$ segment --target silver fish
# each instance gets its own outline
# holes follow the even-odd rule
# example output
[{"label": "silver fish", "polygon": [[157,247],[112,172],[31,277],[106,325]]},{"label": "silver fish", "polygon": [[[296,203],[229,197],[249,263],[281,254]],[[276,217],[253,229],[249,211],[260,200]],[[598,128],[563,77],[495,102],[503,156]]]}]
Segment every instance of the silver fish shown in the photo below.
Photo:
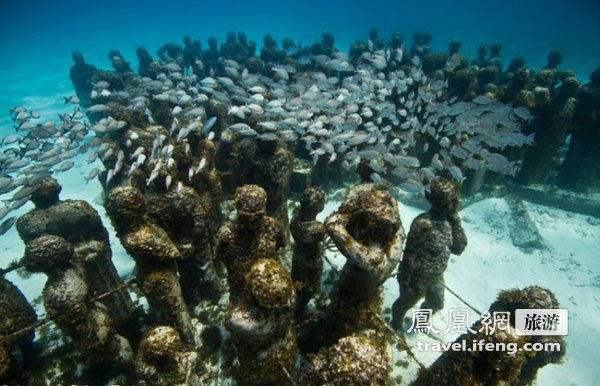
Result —
[{"label": "silver fish", "polygon": [[0,224],[0,235],[2,235],[6,233],[14,224],[15,223],[17,218],[15,216],[11,216],[13,217],[10,217]]}]

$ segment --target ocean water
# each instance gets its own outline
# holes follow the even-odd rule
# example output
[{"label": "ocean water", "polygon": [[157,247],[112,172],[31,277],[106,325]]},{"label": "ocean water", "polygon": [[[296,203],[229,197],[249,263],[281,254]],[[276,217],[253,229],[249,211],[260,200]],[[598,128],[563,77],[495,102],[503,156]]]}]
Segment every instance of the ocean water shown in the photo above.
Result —
[{"label": "ocean water", "polygon": [[[59,1],[7,0],[2,3],[3,17],[0,26],[0,139],[15,133],[8,110],[20,104],[54,120],[58,113],[72,112],[72,106],[64,104],[63,97],[75,94],[69,76],[72,50],[82,51],[87,62],[101,69],[112,70],[107,53],[112,49],[119,50],[135,72],[137,65],[136,48],[143,45],[155,59],[156,50],[168,41],[181,44],[184,35],[200,40],[205,50],[208,38],[215,37],[222,43],[230,31],[247,33],[248,40],[256,41],[259,53],[265,33],[271,33],[279,44],[286,37],[307,46],[320,39],[324,30],[335,36],[335,47],[346,52],[355,40],[367,40],[370,28],[377,28],[386,42],[393,33],[402,32],[407,48],[414,32],[431,32],[431,52],[445,52],[451,39],[462,40],[461,55],[474,60],[479,46],[499,42],[503,45],[501,56],[505,67],[514,56],[524,57],[529,68],[537,71],[546,65],[546,57],[551,50],[558,49],[565,53],[560,69],[570,69],[585,84],[590,73],[600,65],[600,25],[597,21],[600,10],[600,2],[592,1],[441,1],[265,1],[202,2],[198,1]],[[546,245],[528,254],[511,244],[510,231],[513,226],[505,199],[489,196],[460,212],[470,244],[462,256],[452,256],[445,276],[446,284],[478,309],[484,309],[492,303],[500,290],[537,285],[552,290],[562,307],[570,311],[567,353],[563,363],[547,365],[538,374],[538,385],[593,385],[600,375],[595,348],[600,342],[600,329],[596,322],[600,314],[600,266],[596,251],[600,241],[600,220],[595,216],[525,201],[525,206]],[[134,274],[134,262],[121,245],[104,210],[101,184],[95,179],[86,184],[84,178],[93,167],[104,168],[99,160],[88,166],[83,156],[77,156],[75,168],[56,177],[63,187],[61,199],[82,199],[88,201],[100,214],[109,231],[114,262],[120,277],[129,278]],[[39,298],[44,286],[45,275],[29,276],[12,271],[6,277],[19,287],[41,316],[45,314]],[[24,246],[14,227],[0,237],[0,268],[23,255]],[[403,385],[416,378],[416,365],[394,348],[393,377],[401,376]],[[439,326],[447,323],[447,311],[452,308],[465,308],[465,304],[446,291],[446,304],[433,321]],[[423,208],[404,202],[398,206],[405,230]],[[394,278],[383,285],[383,309],[389,308],[398,296],[398,285]],[[322,221],[340,205],[342,194],[328,191],[327,206],[317,219]],[[427,366],[435,361],[440,353],[418,352],[416,357]],[[406,340],[414,347],[419,340],[434,342],[440,337],[410,336]],[[331,261],[339,270],[346,260],[341,255],[327,252]],[[10,215],[19,216],[34,208],[30,202]],[[398,359],[408,361],[408,369],[396,364]],[[451,342],[456,334],[441,338]],[[597,195],[585,198],[597,201]],[[325,263],[326,273],[332,269]]]},{"label": "ocean water", "polygon": [[[513,56],[523,56],[532,68],[542,68],[549,50],[560,49],[565,55],[563,67],[573,70],[584,81],[597,65],[600,55],[599,26],[595,17],[600,9],[600,4],[593,1],[523,1],[514,0],[497,2],[465,1],[446,2],[429,0],[417,2],[395,1],[315,1],[289,2],[271,1],[249,2],[240,1],[216,2],[180,1],[169,3],[147,1],[105,2],[61,1],[53,2],[27,0],[23,1],[8,1],[3,4],[6,16],[0,27],[0,112],[23,103],[37,109],[57,109],[63,100],[59,97],[71,93],[68,71],[71,50],[82,50],[88,62],[109,70],[108,50],[116,48],[136,67],[135,49],[140,45],[146,47],[152,55],[165,42],[180,42],[183,34],[201,40],[205,49],[208,37],[216,37],[222,42],[229,31],[243,31],[260,46],[265,33],[270,33],[279,41],[287,36],[308,46],[325,31],[333,32],[338,49],[346,50],[356,39],[366,39],[371,28],[378,28],[382,37],[387,38],[394,32],[404,33],[406,43],[414,32],[430,32],[433,37],[431,47],[434,51],[445,49],[450,40],[457,38],[463,41],[462,52],[473,59],[480,45],[500,41],[504,45],[502,56],[507,63]],[[0,123],[8,123],[7,117],[3,114]]]}]

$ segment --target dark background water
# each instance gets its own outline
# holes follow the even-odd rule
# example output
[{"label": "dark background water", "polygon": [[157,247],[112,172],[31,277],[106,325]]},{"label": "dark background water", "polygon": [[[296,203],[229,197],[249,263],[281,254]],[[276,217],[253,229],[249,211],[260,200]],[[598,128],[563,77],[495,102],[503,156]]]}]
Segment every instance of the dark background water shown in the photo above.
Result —
[{"label": "dark background water", "polygon": [[423,0],[419,1],[314,1],[193,1],[121,0],[86,1],[60,0],[56,1],[4,0],[2,4],[3,19],[0,25],[0,124],[7,125],[7,107],[25,103],[43,111],[60,107],[60,95],[72,92],[68,74],[72,49],[82,50],[88,62],[109,69],[107,54],[111,48],[119,49],[136,69],[135,47],[145,45],[153,55],[158,47],[169,40],[181,43],[181,37],[186,34],[201,40],[206,48],[206,40],[212,36],[224,39],[227,31],[245,31],[250,39],[260,44],[265,33],[270,32],[279,41],[286,36],[307,44],[319,38],[323,31],[333,32],[338,48],[345,49],[356,39],[365,39],[370,28],[377,27],[385,39],[395,31],[404,32],[407,46],[414,31],[427,31],[433,34],[432,47],[435,51],[445,49],[452,38],[463,40],[463,53],[474,57],[479,45],[499,41],[504,43],[503,55],[506,63],[515,55],[523,56],[532,67],[538,68],[545,64],[545,57],[551,49],[559,48],[565,52],[564,68],[572,68],[583,81],[600,62],[600,1],[526,1],[508,0],[491,2],[470,0],[462,1]]}]

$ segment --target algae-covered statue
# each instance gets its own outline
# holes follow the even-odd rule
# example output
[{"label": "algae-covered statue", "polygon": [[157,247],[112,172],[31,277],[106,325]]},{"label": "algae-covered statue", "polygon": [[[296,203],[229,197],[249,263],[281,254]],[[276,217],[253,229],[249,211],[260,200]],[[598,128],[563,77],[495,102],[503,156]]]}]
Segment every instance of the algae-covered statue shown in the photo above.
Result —
[{"label": "algae-covered statue", "polygon": [[80,52],[76,51],[72,53],[73,63],[70,69],[70,78],[78,98],[82,107],[87,107],[92,105],[91,97],[92,85],[92,78],[97,69],[93,65],[86,63],[83,54]]},{"label": "algae-covered statue", "polygon": [[0,314],[0,330],[2,335],[10,335],[10,339],[4,336],[0,336],[0,383],[7,384],[11,381],[23,384],[25,383],[19,375],[22,371],[20,364],[12,355],[12,351],[19,349],[22,351],[24,357],[28,358],[32,352],[32,345],[35,334],[34,330],[27,330],[19,334],[17,332],[31,325],[37,321],[37,316],[34,310],[21,291],[8,280],[0,275],[0,308],[2,311]]},{"label": "algae-covered statue", "polygon": [[400,259],[404,236],[404,232],[398,210],[396,201],[389,192],[375,184],[361,184],[350,189],[344,201],[337,210],[327,218],[325,224],[327,232],[339,250],[347,259],[336,287],[337,297],[353,297],[364,299],[374,294],[394,270]]},{"label": "algae-covered statue", "polygon": [[48,277],[43,293],[44,306],[48,314],[61,330],[71,337],[79,349],[86,354],[90,361],[103,360],[121,370],[131,369],[133,365],[133,354],[131,346],[128,340],[116,332],[110,316],[105,310],[92,300],[92,295],[90,288],[73,263],[75,256],[73,245],[64,238],[54,235],[42,235],[27,243],[23,260],[25,268],[31,272],[44,272]]},{"label": "algae-covered statue", "polygon": [[297,294],[297,301],[296,314],[301,314],[312,297],[320,289],[320,282],[323,269],[323,251],[322,242],[325,235],[324,224],[316,220],[316,215],[324,209],[325,194],[322,190],[315,188],[307,188],[300,198],[300,205],[295,209],[290,226],[291,232],[295,242],[292,263],[292,279],[300,284]]},{"label": "algae-covered statue", "polygon": [[263,258],[254,263],[244,277],[244,294],[231,303],[225,318],[225,326],[233,335],[240,364],[237,376],[238,385],[279,385],[290,384],[295,377],[295,366],[297,345],[293,320],[296,297],[294,286],[290,275],[278,261],[270,258]]},{"label": "algae-covered statue", "polygon": [[[74,255],[71,263],[85,280],[87,285],[94,294],[101,294],[107,292],[123,284],[112,261],[112,255],[108,233],[101,220],[99,213],[90,205],[86,202],[81,200],[58,200],[62,188],[54,178],[49,177],[33,183],[31,201],[35,204],[35,208],[21,217],[17,222],[17,229],[23,242],[27,243],[43,235],[47,234],[59,236],[69,241],[73,248]],[[111,294],[101,301],[108,309],[118,330],[123,332],[135,330],[135,307],[127,291],[119,291]]]},{"label": "algae-covered statue", "polygon": [[125,59],[121,53],[117,50],[114,49],[109,52],[108,57],[115,72],[120,73],[132,72],[130,65]]},{"label": "algae-covered statue", "polygon": [[[517,335],[515,331],[515,309],[538,309],[561,308],[552,291],[536,286],[526,288],[501,291],[496,300],[490,307],[488,313],[470,327],[470,330],[458,337],[454,342],[485,342],[485,344],[504,344],[507,349],[491,351],[487,350],[449,351],[445,352],[425,371],[421,372],[412,385],[418,386],[433,385],[530,385],[534,383],[539,369],[551,363],[560,363],[567,352],[564,336],[547,336]],[[525,350],[525,344],[547,344],[559,345],[559,349],[538,351]]]},{"label": "algae-covered statue", "polygon": [[[396,267],[400,259],[404,237],[404,232],[398,210],[398,203],[384,187],[371,183],[364,183],[351,188],[339,208],[326,219],[325,225],[327,232],[339,250],[347,260],[341,271],[332,291],[330,304],[319,318],[308,326],[301,336],[301,344],[304,351],[313,352],[336,343],[339,339],[369,329],[381,332],[381,326],[376,320],[375,316],[381,313],[381,300],[380,287]],[[385,346],[385,339],[379,342]]]},{"label": "algae-covered statue", "polygon": [[139,64],[138,69],[138,73],[141,77],[145,77],[149,75],[148,69],[153,60],[152,56],[149,53],[146,48],[142,47],[138,47],[136,50],[136,56],[137,54]]},{"label": "algae-covered statue", "polygon": [[308,386],[335,385],[387,385],[389,375],[392,365],[392,361],[385,344],[381,344],[383,337],[373,330],[364,331],[341,339],[334,345],[320,351],[317,355],[310,358],[308,362],[303,365],[300,372],[300,384]]},{"label": "algae-covered statue", "polygon": [[219,231],[218,236],[216,258],[224,264],[227,270],[230,295],[230,300],[235,302],[244,292],[246,274],[255,262],[262,258],[267,258],[279,260],[279,250],[285,246],[285,236],[279,223],[274,219],[266,215],[267,195],[264,189],[256,185],[245,185],[236,189],[235,200],[235,206],[237,210],[237,218],[232,222],[226,223]]},{"label": "algae-covered statue", "polygon": [[400,286],[400,297],[393,304],[393,326],[397,329],[401,329],[404,316],[407,311],[416,304],[419,299],[426,297],[421,308],[430,309],[435,313],[443,308],[444,298],[443,276],[451,253],[459,255],[463,252],[467,244],[467,239],[458,213],[459,205],[459,186],[452,182],[443,179],[431,182],[430,191],[426,193],[426,197],[432,206],[429,211],[418,216],[413,220],[407,239],[402,261],[399,266],[397,278]]},{"label": "algae-covered statue", "polygon": [[143,337],[140,343],[139,350],[135,359],[135,371],[138,376],[152,386],[165,386],[177,384],[183,384],[193,386],[198,386],[203,385],[197,375],[197,369],[202,366],[197,352],[193,351],[186,351],[176,330],[169,326],[158,326],[146,332]]},{"label": "algae-covered statue", "polygon": [[179,281],[176,263],[183,256],[165,230],[154,223],[148,215],[144,198],[137,188],[129,187],[117,187],[111,191],[105,202],[107,212],[124,247],[136,262],[136,272],[139,286],[148,300],[152,314],[159,322],[170,325],[177,329],[183,341],[188,344],[195,344],[194,332],[190,316],[183,298],[182,291]]},{"label": "algae-covered statue", "polygon": [[256,184],[262,187],[267,192],[267,214],[277,220],[283,226],[287,228],[288,222],[287,199],[289,192],[290,180],[292,172],[294,155],[289,151],[284,143],[278,140],[270,141],[258,141],[251,139],[246,139],[241,142],[239,148],[243,177],[248,184]]}]

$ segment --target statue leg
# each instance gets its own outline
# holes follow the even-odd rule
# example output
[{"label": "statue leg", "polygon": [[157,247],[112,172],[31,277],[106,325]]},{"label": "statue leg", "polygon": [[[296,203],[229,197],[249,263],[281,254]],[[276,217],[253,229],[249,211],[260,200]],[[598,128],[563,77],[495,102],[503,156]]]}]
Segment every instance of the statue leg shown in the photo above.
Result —
[{"label": "statue leg", "polygon": [[[427,288],[424,301],[421,306],[421,308],[426,309],[431,309],[433,314],[440,310],[444,308],[444,294],[445,290],[442,284],[438,281],[435,282]],[[443,278],[440,279],[443,280]]]},{"label": "statue leg", "polygon": [[404,317],[407,311],[415,305],[418,301],[424,294],[417,288],[411,288],[406,284],[400,283],[400,294],[399,298],[395,301],[392,307],[392,317],[393,315],[392,324],[393,328],[398,331],[402,330],[402,326]]}]

